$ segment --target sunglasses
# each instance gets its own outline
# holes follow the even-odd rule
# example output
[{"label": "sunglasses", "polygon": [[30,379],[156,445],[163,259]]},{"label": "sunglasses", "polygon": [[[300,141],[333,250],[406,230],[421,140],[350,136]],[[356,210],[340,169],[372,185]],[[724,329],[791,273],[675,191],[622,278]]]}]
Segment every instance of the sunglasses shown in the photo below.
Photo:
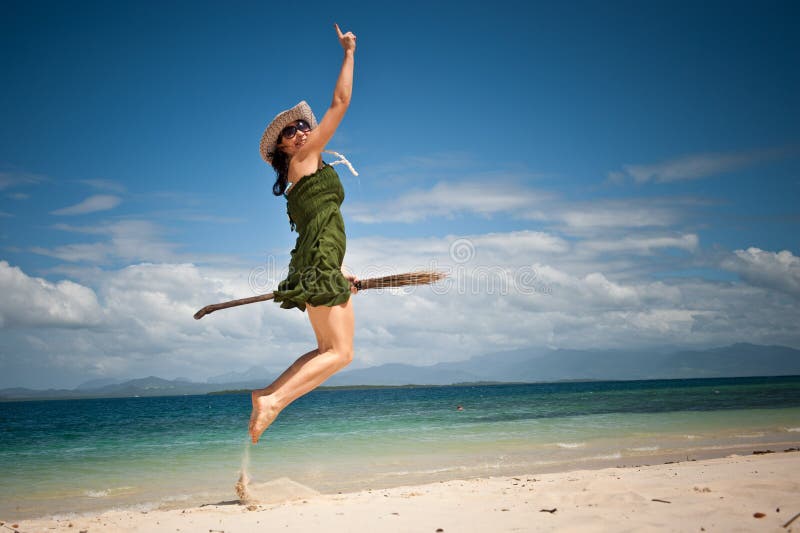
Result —
[{"label": "sunglasses", "polygon": [[281,131],[281,137],[287,139],[291,139],[296,135],[297,131],[306,132],[310,131],[311,127],[307,121],[303,120],[298,120],[296,124],[293,124],[286,127]]}]

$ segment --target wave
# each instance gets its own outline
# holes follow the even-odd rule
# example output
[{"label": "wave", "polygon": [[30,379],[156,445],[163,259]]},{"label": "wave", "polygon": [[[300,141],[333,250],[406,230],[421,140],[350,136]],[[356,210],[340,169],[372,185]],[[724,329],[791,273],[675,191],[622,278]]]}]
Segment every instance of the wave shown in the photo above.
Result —
[{"label": "wave", "polygon": [[660,449],[660,447],[658,446],[640,446],[642,447],[638,447],[628,448],[627,450],[635,452],[639,452],[656,451]]},{"label": "wave", "polygon": [[556,443],[556,446],[567,449],[572,449],[584,447],[586,446],[586,442],[568,443],[564,443],[558,442],[560,443]]},{"label": "wave", "polygon": [[583,460],[603,460],[616,459],[620,459],[622,456],[621,452],[615,452],[615,453],[599,455],[584,458]]},{"label": "wave", "polygon": [[91,498],[105,498],[105,497],[121,495],[128,493],[135,490],[135,487],[131,486],[123,486],[121,487],[114,487],[105,489],[97,490],[87,490],[83,492],[84,496]]},{"label": "wave", "polygon": [[488,465],[483,465],[479,466],[460,466],[432,469],[408,471],[397,471],[378,473],[379,476],[399,476],[422,475],[438,474],[440,473],[456,471],[465,471],[476,468],[498,468],[499,465],[492,466]]}]

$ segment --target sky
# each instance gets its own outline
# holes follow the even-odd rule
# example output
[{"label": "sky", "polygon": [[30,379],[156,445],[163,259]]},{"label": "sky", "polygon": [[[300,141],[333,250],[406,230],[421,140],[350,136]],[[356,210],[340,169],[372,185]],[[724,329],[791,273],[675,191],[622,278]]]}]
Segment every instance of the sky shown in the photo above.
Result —
[{"label": "sky", "polygon": [[204,305],[271,291],[285,275],[296,234],[290,232],[283,199],[271,195],[274,173],[260,158],[257,144],[274,115],[306,99],[320,119],[329,105],[342,58],[333,23],[357,35],[352,103],[328,148],[346,154],[360,175],[337,167],[346,191],[347,269],[362,278],[431,267],[449,274],[440,285],[355,295],[355,368],[392,362],[425,365],[518,349],[631,349],[645,357],[659,349],[705,349],[740,342],[800,347],[800,68],[800,6],[795,2],[327,2],[29,2],[3,0],[0,36],[0,387],[73,387],[92,379],[123,379],[150,376],[198,380],[259,365],[277,372],[316,345],[306,314],[267,302],[221,311],[196,322],[191,315]]}]

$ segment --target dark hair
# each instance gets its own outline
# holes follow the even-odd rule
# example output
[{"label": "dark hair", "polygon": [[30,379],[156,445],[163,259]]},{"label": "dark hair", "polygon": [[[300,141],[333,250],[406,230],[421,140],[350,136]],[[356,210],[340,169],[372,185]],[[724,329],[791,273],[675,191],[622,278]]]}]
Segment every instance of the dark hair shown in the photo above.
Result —
[{"label": "dark hair", "polygon": [[277,147],[272,155],[271,165],[275,171],[277,176],[276,180],[273,186],[273,194],[276,196],[280,196],[284,194],[288,185],[288,170],[289,156],[284,151]]}]

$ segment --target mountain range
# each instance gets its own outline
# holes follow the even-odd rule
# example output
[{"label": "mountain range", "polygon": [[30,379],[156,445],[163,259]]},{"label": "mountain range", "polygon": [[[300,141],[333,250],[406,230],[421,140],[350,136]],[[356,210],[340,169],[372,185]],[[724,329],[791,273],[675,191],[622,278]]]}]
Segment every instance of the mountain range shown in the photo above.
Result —
[{"label": "mountain range", "polygon": [[[800,350],[782,346],[766,346],[742,343],[712,349],[675,351],[567,350],[544,350],[523,349],[489,354],[461,361],[422,366],[392,363],[372,367],[342,371],[327,381],[325,386],[359,386],[446,385],[475,382],[546,382],[572,380],[632,380],[794,375],[800,375]],[[91,380],[73,389],[36,390],[21,388],[0,389],[0,400],[185,395],[263,387],[277,376],[261,367],[253,367],[240,372],[231,372],[210,378],[204,383],[181,379],[167,380],[153,376],[125,381]]]}]

